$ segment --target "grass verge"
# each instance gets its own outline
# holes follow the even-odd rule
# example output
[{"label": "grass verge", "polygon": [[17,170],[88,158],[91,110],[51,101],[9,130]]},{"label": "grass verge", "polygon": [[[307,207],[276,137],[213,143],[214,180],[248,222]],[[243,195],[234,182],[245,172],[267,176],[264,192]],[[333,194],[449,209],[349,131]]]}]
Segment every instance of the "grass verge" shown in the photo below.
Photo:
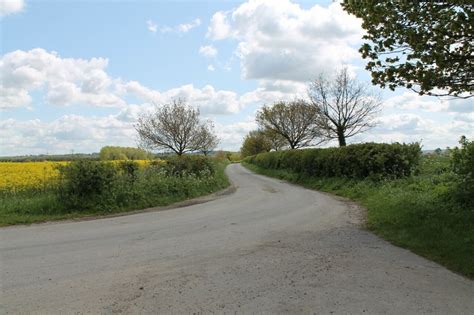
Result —
[{"label": "grass verge", "polygon": [[285,180],[309,188],[332,193],[349,198],[356,201],[367,209],[367,228],[395,245],[406,248],[422,256],[439,263],[451,270],[474,280],[474,208],[456,201],[452,196],[452,191],[455,186],[453,175],[445,171],[447,161],[434,158],[423,158],[421,162],[421,170],[418,175],[402,179],[378,181],[367,180],[355,180],[340,178],[318,178],[305,176],[285,170],[266,169],[247,163],[241,164],[256,173]]},{"label": "grass verge", "polygon": [[169,176],[151,171],[143,172],[133,183],[125,179],[117,180],[106,196],[97,196],[92,202],[94,206],[80,209],[68,206],[58,195],[57,189],[53,187],[45,187],[38,189],[12,192],[8,191],[0,191],[0,226],[36,223],[55,220],[74,219],[84,217],[106,215],[159,206],[166,206],[178,202],[210,194],[228,187],[230,183],[225,173],[225,169],[228,163],[223,161],[219,161],[215,163],[214,174],[206,176]]}]

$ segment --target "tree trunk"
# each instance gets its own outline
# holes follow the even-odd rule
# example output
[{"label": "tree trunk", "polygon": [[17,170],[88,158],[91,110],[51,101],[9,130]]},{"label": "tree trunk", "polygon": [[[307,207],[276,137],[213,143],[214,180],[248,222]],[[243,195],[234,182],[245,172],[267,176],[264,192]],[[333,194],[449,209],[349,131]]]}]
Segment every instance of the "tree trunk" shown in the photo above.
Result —
[{"label": "tree trunk", "polygon": [[339,146],[341,147],[346,146],[346,141],[345,136],[343,131],[338,131],[337,135],[338,135]]}]

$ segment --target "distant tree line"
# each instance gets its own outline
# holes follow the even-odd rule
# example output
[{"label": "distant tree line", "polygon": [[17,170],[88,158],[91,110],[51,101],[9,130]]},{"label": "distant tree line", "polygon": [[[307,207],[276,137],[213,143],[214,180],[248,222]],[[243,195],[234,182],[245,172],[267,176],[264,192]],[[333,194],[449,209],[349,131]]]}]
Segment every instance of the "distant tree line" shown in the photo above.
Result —
[{"label": "distant tree line", "polygon": [[151,158],[150,153],[142,149],[133,147],[108,146],[107,146],[104,146],[100,151],[99,155],[101,160],[142,160],[146,159]]},{"label": "distant tree line", "polygon": [[46,154],[34,155],[12,156],[8,156],[0,157],[0,162],[31,162],[52,161],[66,161],[83,160],[87,159],[88,160],[99,160],[99,154],[97,153],[86,154],[80,153],[76,153],[72,154],[58,154],[52,155]]}]

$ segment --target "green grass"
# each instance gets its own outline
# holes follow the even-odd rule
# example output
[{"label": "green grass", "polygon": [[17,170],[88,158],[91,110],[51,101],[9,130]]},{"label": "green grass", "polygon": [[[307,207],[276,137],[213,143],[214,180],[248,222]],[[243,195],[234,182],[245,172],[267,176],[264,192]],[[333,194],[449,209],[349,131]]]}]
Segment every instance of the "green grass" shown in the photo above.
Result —
[{"label": "green grass", "polygon": [[442,264],[451,270],[464,275],[472,279],[474,275],[474,206],[457,201],[455,197],[457,184],[455,175],[449,171],[449,159],[445,157],[423,157],[421,163],[419,174],[403,179],[378,181],[366,180],[353,180],[341,178],[321,178],[307,177],[284,170],[265,169],[246,163],[242,163],[245,167],[257,173],[286,180],[310,188],[332,193],[349,198],[356,201],[367,209],[367,228],[394,244],[408,249],[420,255]]},{"label": "green grass", "polygon": [[0,191],[0,226],[20,224],[28,224],[49,221],[79,218],[89,216],[97,216],[110,214],[123,213],[128,211],[158,206],[166,206],[181,201],[194,198],[212,193],[228,187],[230,184],[224,170],[228,163],[222,162],[215,162],[215,173],[207,176],[196,176],[192,175],[180,177],[176,176],[165,176],[161,174],[141,174],[137,180],[132,183],[125,180],[120,180],[115,183],[111,192],[106,196],[98,196],[92,200],[93,206],[77,209],[67,206],[58,194],[58,188],[48,187],[36,190],[31,190],[16,192]]}]

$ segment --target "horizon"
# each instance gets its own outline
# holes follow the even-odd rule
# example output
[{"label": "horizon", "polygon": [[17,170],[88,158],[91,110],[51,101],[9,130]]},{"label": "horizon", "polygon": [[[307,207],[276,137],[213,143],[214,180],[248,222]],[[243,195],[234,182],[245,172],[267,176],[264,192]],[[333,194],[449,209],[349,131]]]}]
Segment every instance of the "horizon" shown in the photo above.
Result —
[{"label": "horizon", "polygon": [[[49,154],[53,155],[68,154],[72,150],[86,154],[98,152],[102,146],[136,146],[136,135],[133,125],[139,114],[148,111],[153,103],[162,104],[179,97],[186,99],[189,104],[199,108],[204,118],[214,120],[220,143],[216,150],[238,151],[245,135],[256,128],[255,113],[264,104],[305,96],[308,82],[323,72],[330,73],[344,65],[361,81],[370,82],[370,76],[358,51],[363,33],[359,20],[343,11],[337,1],[270,1],[266,0],[222,2],[218,1],[196,2],[118,2],[114,1],[86,2],[52,2],[12,0],[2,6],[0,22],[2,27],[0,106],[0,157]],[[384,105],[375,128],[348,139],[348,144],[364,142],[420,142],[425,150],[457,146],[462,135],[472,138],[474,134],[474,99],[460,99],[420,96],[406,89],[388,90],[372,86],[373,90],[381,94]],[[330,142],[324,146],[334,146],[336,142]]]}]

